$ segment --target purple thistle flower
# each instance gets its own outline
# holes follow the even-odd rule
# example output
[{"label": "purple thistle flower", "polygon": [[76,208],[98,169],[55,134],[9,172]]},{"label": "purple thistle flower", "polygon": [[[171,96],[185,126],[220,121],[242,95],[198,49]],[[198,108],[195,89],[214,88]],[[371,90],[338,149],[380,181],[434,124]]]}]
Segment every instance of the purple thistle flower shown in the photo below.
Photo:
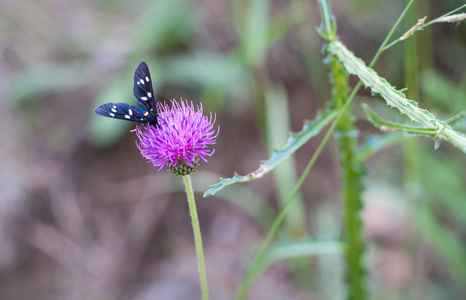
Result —
[{"label": "purple thistle flower", "polygon": [[167,103],[157,103],[158,114],[158,125],[137,126],[135,130],[140,143],[136,143],[142,155],[160,171],[166,164],[171,171],[178,175],[186,175],[194,171],[199,164],[199,158],[207,162],[206,156],[211,156],[215,151],[206,148],[210,145],[214,145],[219,131],[219,126],[216,131],[213,127],[216,119],[216,114],[210,113],[210,117],[203,115],[203,108],[201,103],[195,107],[193,103],[182,99],[180,103],[173,99],[171,102],[171,109]]}]

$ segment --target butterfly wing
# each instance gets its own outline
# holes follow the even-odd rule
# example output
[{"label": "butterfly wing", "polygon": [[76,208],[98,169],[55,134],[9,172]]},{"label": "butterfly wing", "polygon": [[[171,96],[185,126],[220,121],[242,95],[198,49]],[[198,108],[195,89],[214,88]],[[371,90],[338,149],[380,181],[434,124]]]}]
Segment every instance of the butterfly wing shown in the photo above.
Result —
[{"label": "butterfly wing", "polygon": [[156,103],[154,97],[152,82],[148,66],[145,62],[141,62],[138,66],[135,72],[134,77],[134,83],[133,92],[138,101],[138,105],[145,109],[152,117],[156,119],[157,115]]},{"label": "butterfly wing", "polygon": [[126,103],[105,103],[96,108],[95,113],[107,117],[131,121],[138,123],[150,124],[155,126],[158,124],[157,119],[158,114],[155,101],[154,96],[150,74],[147,64],[145,62],[141,62],[136,69],[134,76],[134,83],[133,92],[138,101],[139,107],[130,105]]},{"label": "butterfly wing", "polygon": [[140,108],[136,106],[132,106],[126,103],[105,103],[96,108],[95,113],[102,116],[119,119],[130,121],[138,123],[154,123],[150,115],[144,108]]}]

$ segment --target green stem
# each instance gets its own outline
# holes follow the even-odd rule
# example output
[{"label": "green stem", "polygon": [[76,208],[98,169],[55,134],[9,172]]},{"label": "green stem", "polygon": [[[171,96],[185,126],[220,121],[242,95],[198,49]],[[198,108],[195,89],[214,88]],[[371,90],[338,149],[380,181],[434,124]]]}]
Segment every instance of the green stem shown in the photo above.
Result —
[{"label": "green stem", "polygon": [[[440,19],[448,16],[466,7],[466,4],[465,4],[461,6],[429,22],[418,27],[416,31],[419,31],[433,24],[438,23]],[[401,38],[398,38],[382,49],[384,50],[384,51],[390,48],[402,40]],[[407,8],[410,6],[413,1],[412,1],[408,4]]]},{"label": "green stem", "polygon": [[406,14],[411,6],[413,4],[414,0],[410,0],[410,2],[408,3],[403,11],[391,29],[389,33],[386,37],[383,43],[382,43],[373,59],[369,65],[369,67],[373,67],[373,66],[378,59],[379,55],[386,50],[391,47],[394,43],[389,44],[391,45],[386,46],[388,42],[394,33],[396,28],[400,25],[399,24]]},{"label": "green stem", "polygon": [[[363,237],[363,226],[360,215],[361,210],[363,206],[361,196],[363,188],[362,180],[363,178],[363,165],[356,159],[357,130],[354,123],[354,119],[351,114],[351,108],[347,108],[337,124],[335,137],[337,141],[338,145],[341,168],[342,190],[344,229],[344,241],[346,245],[344,253],[345,261],[345,278],[347,285],[347,299],[354,300],[364,300],[367,298],[366,283],[366,271],[363,265],[363,257],[366,246]],[[332,92],[332,98],[337,108],[340,109],[344,106],[345,100],[348,96],[348,74],[335,57],[331,57],[331,62],[327,65],[331,68],[330,79],[333,87]]]},{"label": "green stem", "polygon": [[438,23],[438,20],[453,14],[460,10],[464,8],[466,8],[466,4],[463,5],[439,17],[419,27],[419,30],[421,30],[426,27],[435,23]]},{"label": "green stem", "polygon": [[201,286],[202,300],[208,300],[208,290],[206,272],[205,267],[203,250],[201,233],[199,223],[194,196],[191,179],[189,175],[184,175],[183,180],[185,185],[186,191],[192,223],[193,230],[198,263],[199,275],[200,282]]}]

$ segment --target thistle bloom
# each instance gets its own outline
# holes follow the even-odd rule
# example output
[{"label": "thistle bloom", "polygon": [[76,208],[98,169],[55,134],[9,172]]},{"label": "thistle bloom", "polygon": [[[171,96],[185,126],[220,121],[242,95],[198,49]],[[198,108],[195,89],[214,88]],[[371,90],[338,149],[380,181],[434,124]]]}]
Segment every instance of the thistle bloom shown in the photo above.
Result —
[{"label": "thistle bloom", "polygon": [[182,99],[180,103],[173,99],[171,102],[171,107],[166,103],[157,102],[158,116],[158,125],[137,126],[136,131],[139,143],[136,143],[142,155],[160,171],[166,164],[171,171],[178,175],[185,175],[189,174],[195,170],[199,164],[200,159],[207,161],[206,157],[211,155],[216,151],[207,149],[209,145],[214,145],[219,131],[219,126],[216,131],[213,126],[215,122],[216,118],[215,114],[210,113],[210,117],[203,115],[203,108],[201,103],[195,107],[193,103]]}]

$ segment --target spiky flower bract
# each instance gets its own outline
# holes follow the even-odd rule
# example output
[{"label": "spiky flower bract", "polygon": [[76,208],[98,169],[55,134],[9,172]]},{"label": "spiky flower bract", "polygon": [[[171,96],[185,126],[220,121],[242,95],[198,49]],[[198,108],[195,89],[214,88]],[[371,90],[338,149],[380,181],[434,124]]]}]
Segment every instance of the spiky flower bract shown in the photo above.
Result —
[{"label": "spiky flower bract", "polygon": [[157,104],[158,114],[158,125],[154,126],[153,125],[137,126],[136,131],[139,141],[137,145],[142,155],[160,171],[166,164],[169,169],[177,175],[187,175],[193,172],[199,164],[200,159],[207,162],[206,157],[210,157],[214,153],[215,149],[209,150],[207,146],[216,144],[216,138],[219,131],[219,127],[215,130],[213,125],[217,116],[211,112],[209,116],[204,116],[202,104],[195,106],[192,101],[188,102],[186,99],[179,102],[173,99],[171,102],[171,108],[166,102]]}]

